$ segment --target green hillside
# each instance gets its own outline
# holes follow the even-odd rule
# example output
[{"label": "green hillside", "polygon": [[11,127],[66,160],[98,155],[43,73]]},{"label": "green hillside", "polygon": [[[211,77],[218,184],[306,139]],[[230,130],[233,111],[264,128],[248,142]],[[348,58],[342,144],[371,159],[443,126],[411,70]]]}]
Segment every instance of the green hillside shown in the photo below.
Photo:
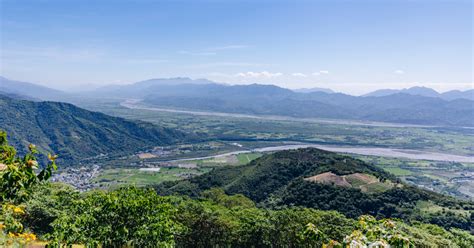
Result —
[{"label": "green hillside", "polygon": [[148,123],[132,121],[82,109],[70,104],[55,102],[35,102],[15,99],[0,95],[0,129],[7,131],[11,143],[16,146],[21,153],[26,152],[29,144],[34,143],[42,153],[50,152],[60,155],[60,162],[67,164],[103,154],[112,154],[129,153],[150,147],[173,144],[184,141],[191,137],[184,133],[172,129],[159,127]]},{"label": "green hillside", "polygon": [[[289,206],[300,206],[326,210],[336,210],[349,217],[354,218],[364,214],[368,214],[382,218],[399,218],[407,220],[419,220],[448,227],[456,227],[468,230],[472,228],[472,215],[474,208],[473,202],[463,202],[425,190],[406,185],[400,182],[392,175],[362,161],[334,153],[311,148],[285,151],[263,156],[247,165],[219,168],[211,172],[189,180],[163,183],[157,187],[158,192],[163,195],[182,194],[197,197],[205,190],[216,187],[223,188],[227,194],[243,194],[251,199],[261,206],[278,209]],[[439,207],[439,211],[431,212],[420,208],[416,205],[424,201]],[[315,177],[319,177],[319,181],[310,179]],[[344,180],[344,184],[335,180]],[[332,178],[327,176],[333,174]]]},{"label": "green hillside", "polygon": [[[241,194],[227,195],[223,189],[214,188],[200,192],[200,197],[193,199],[183,196],[159,196],[154,190],[128,187],[111,190],[98,190],[80,193],[68,185],[45,183],[56,168],[55,158],[51,156],[45,169],[35,171],[39,164],[36,160],[34,146],[30,147],[30,152],[23,157],[15,156],[15,149],[8,145],[5,133],[0,133],[0,201],[0,247],[184,247],[305,247],[392,247],[396,248],[417,247],[451,247],[470,248],[474,243],[474,236],[465,231],[455,228],[446,228],[414,221],[406,222],[395,219],[377,219],[369,215],[362,215],[356,220],[337,212],[290,206],[281,206],[277,209],[260,208],[250,199]],[[373,183],[388,183],[383,174],[347,160],[337,163],[331,154],[315,150],[301,150],[292,153],[301,159],[301,165],[293,164],[297,171],[314,171],[307,166],[311,161],[324,167],[323,163],[333,164],[334,172],[326,172],[304,179],[311,182],[316,181],[324,185],[329,182],[338,182],[340,187],[357,187]],[[271,156],[265,156],[262,165],[271,162]],[[432,204],[424,202],[421,207],[433,208]],[[292,174],[289,167],[276,173],[288,172]],[[277,153],[284,161],[285,153]],[[255,172],[270,172],[259,168]],[[322,163],[312,159],[318,158],[318,153]],[[334,173],[352,173],[345,175],[338,175]],[[254,163],[254,167],[265,167]],[[353,166],[354,170],[342,164]]]}]

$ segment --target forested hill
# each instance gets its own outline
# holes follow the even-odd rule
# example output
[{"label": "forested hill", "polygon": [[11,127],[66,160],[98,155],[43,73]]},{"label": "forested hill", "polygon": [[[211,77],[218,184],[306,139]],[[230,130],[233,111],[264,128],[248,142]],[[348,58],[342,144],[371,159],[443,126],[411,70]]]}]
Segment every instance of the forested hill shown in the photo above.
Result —
[{"label": "forested hill", "polygon": [[192,136],[172,129],[159,127],[148,123],[132,121],[82,109],[71,104],[56,102],[35,102],[16,99],[0,95],[0,129],[7,131],[12,144],[19,148],[19,152],[24,152],[30,143],[36,144],[40,151],[59,154],[61,164],[66,165],[84,158],[105,154],[124,152],[128,153],[155,146],[168,145],[185,141]]},{"label": "forested hill", "polygon": [[[187,180],[165,183],[157,186],[158,192],[163,195],[176,194],[183,194],[195,197],[199,196],[202,191],[216,187],[223,188],[228,195],[240,193],[250,198],[262,206],[273,208],[279,208],[287,206],[301,206],[327,210],[336,210],[350,217],[355,217],[365,214],[369,214],[380,217],[394,217],[409,220],[418,220],[437,224],[447,227],[456,227],[466,229],[472,229],[471,217],[474,209],[474,204],[470,202],[461,202],[448,197],[407,185],[400,182],[392,175],[376,167],[350,157],[312,148],[284,151],[266,155],[246,165],[220,168],[206,174]],[[433,208],[441,211],[427,212],[421,208],[422,204],[429,205]]]}]

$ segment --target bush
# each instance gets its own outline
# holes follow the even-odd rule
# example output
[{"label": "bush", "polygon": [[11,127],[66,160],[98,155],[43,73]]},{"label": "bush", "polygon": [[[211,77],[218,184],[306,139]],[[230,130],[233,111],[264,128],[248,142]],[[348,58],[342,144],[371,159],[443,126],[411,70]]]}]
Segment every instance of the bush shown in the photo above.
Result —
[{"label": "bush", "polygon": [[171,199],[158,196],[155,191],[129,187],[109,192],[103,191],[94,191],[86,193],[66,207],[68,208],[67,213],[61,215],[52,223],[53,231],[49,236],[53,243],[78,244],[85,244],[89,246],[116,247],[130,246],[135,247],[170,247],[174,245],[174,236],[181,228],[172,218],[176,210],[171,203]]}]

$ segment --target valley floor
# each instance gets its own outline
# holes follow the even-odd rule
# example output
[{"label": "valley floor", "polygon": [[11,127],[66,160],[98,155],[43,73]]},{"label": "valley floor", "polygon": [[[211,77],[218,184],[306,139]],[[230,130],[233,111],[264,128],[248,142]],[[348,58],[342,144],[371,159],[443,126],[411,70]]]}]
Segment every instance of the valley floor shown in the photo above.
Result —
[{"label": "valley floor", "polygon": [[[308,147],[313,147],[336,152],[348,154],[372,163],[396,175],[405,181],[432,190],[460,197],[474,199],[474,146],[474,130],[459,128],[426,127],[422,126],[377,123],[345,122],[318,120],[275,119],[275,117],[263,117],[232,114],[218,115],[211,113],[143,107],[135,101],[116,99],[104,99],[100,101],[86,101],[79,105],[109,114],[132,119],[147,121],[163,126],[179,129],[183,131],[203,133],[214,141],[177,146],[161,147],[125,156],[92,158],[82,164],[95,164],[100,167],[100,172],[85,172],[81,175],[92,175],[79,178],[76,173],[69,173],[67,169],[57,176],[55,180],[66,181],[84,189],[92,187],[106,187],[130,183],[141,185],[156,184],[165,181],[187,178],[204,173],[218,166],[245,164],[267,152]],[[82,170],[88,170],[89,166],[84,166]]]}]

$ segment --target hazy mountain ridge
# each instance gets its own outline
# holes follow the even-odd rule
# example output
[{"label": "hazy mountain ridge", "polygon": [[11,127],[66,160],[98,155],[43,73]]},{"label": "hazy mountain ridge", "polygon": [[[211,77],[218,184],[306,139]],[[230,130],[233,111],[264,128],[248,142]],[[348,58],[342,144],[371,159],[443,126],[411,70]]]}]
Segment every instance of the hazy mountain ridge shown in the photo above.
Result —
[{"label": "hazy mountain ridge", "polygon": [[363,96],[367,97],[371,96],[375,97],[379,97],[402,93],[412,95],[430,97],[438,97],[448,101],[452,100],[461,99],[474,100],[474,89],[463,91],[457,90],[453,90],[442,93],[440,93],[430,88],[424,87],[419,87],[415,86],[410,88],[398,90],[396,89],[382,89],[374,91],[364,95]]},{"label": "hazy mountain ridge", "polygon": [[[430,125],[455,126],[474,126],[474,100],[463,99],[471,95],[474,91],[452,91],[440,94],[430,88],[422,87],[415,87],[403,90],[380,90],[379,92],[359,97],[340,93],[328,93],[320,91],[302,93],[272,85],[253,84],[247,85],[228,85],[215,83],[205,79],[172,78],[170,79],[151,79],[127,85],[106,86],[93,91],[75,94],[74,97],[104,97],[130,99],[128,98],[143,99],[145,103],[162,107],[208,111],[264,115],[278,115],[305,118],[319,118],[346,119]],[[46,99],[51,98],[71,102],[73,97],[58,96],[59,93],[53,90],[52,96],[46,95]],[[41,93],[20,92],[18,93],[44,99],[45,89],[41,88]]]},{"label": "hazy mountain ridge", "polygon": [[56,100],[64,97],[67,93],[62,91],[43,86],[37,84],[26,82],[11,80],[0,76],[0,92],[21,96],[24,96],[38,99],[47,100]]},{"label": "hazy mountain ridge", "polygon": [[251,114],[278,115],[305,118],[323,118],[346,119],[392,122],[428,125],[466,126],[474,126],[474,120],[473,101],[462,99],[448,101],[438,98],[411,95],[401,93],[378,97],[359,97],[338,93],[329,94],[324,92],[298,93],[271,85],[253,85],[242,86],[204,85],[169,86],[150,89],[144,99],[145,103],[163,107],[189,109],[205,111],[226,112]]},{"label": "hazy mountain ridge", "polygon": [[14,99],[0,95],[0,128],[6,131],[11,138],[12,144],[19,148],[20,152],[25,152],[29,143],[36,144],[41,151],[59,154],[61,159],[70,162],[76,162],[82,159],[108,153],[132,152],[151,147],[179,143],[190,137],[185,133],[167,128],[163,128],[147,123],[128,120],[82,109],[71,104],[56,102],[36,102]]},{"label": "hazy mountain ridge", "polygon": [[318,92],[331,93],[335,93],[334,91],[328,88],[312,87],[314,88],[301,88],[293,90],[294,91],[300,93],[307,93]]},{"label": "hazy mountain ridge", "polygon": [[101,96],[105,94],[110,94],[117,97],[143,97],[150,93],[166,87],[182,85],[204,85],[219,84],[205,79],[192,79],[184,77],[179,77],[177,78],[165,78],[151,79],[137,82],[132,84],[122,85],[109,85],[98,88],[98,89],[87,92],[85,92],[86,95],[95,96]]}]

